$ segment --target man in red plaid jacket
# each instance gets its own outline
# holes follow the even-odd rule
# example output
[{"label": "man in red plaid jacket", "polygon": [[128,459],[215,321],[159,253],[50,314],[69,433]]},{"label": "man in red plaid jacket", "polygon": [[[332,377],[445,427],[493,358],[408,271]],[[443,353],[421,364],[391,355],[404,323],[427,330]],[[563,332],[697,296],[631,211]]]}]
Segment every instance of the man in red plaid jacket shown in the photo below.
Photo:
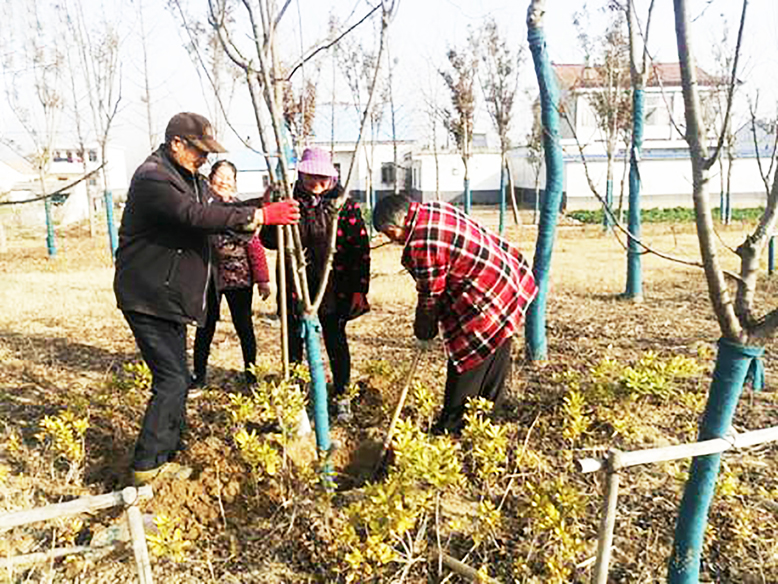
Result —
[{"label": "man in red plaid jacket", "polygon": [[463,416],[468,398],[481,396],[495,402],[499,400],[510,365],[512,337],[518,331],[528,307],[538,292],[530,265],[516,248],[451,205],[443,202],[416,203],[402,196],[392,195],[377,202],[373,215],[374,227],[395,242],[404,246],[402,264],[416,281],[418,296],[413,332],[421,342],[435,338],[440,326],[448,356],[448,367],[443,409],[433,428],[434,433],[458,433],[464,425]]}]

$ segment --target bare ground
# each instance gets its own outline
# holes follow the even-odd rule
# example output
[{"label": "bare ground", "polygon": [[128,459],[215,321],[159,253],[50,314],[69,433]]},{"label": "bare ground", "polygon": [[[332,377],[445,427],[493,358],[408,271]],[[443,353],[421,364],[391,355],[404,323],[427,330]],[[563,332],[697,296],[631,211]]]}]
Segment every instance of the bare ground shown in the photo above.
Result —
[{"label": "bare ground", "polygon": [[[599,229],[563,222],[558,231],[548,311],[549,360],[542,364],[524,363],[521,342],[515,343],[515,364],[507,401],[497,415],[513,437],[510,473],[496,499],[504,499],[502,531],[465,559],[475,567],[486,566],[492,576],[503,582],[550,582],[546,558],[557,553],[538,525],[542,521],[527,511],[527,485],[563,484],[575,493],[568,524],[581,543],[570,563],[569,581],[587,582],[592,568],[602,488],[600,476],[578,474],[574,461],[615,447],[630,450],[693,440],[710,377],[718,332],[700,270],[644,255],[645,302],[636,304],[620,300],[626,268],[622,247]],[[12,230],[8,252],[0,257],[0,471],[0,512],[30,508],[79,496],[113,491],[128,484],[128,461],[147,398],[143,392],[117,385],[124,364],[139,360],[132,337],[115,305],[111,288],[112,268],[104,236],[92,240],[76,229],[59,234],[57,258],[47,260],[44,242]],[[219,323],[211,357],[211,391],[188,406],[191,437],[181,460],[195,468],[193,480],[165,484],[143,510],[175,518],[190,546],[184,560],[154,559],[155,579],[172,582],[335,582],[343,580],[343,564],[334,552],[330,520],[348,500],[350,490],[370,477],[371,463],[384,432],[412,354],[413,281],[401,272],[398,247],[388,246],[373,252],[371,312],[349,325],[355,381],[360,384],[353,423],[332,428],[339,447],[334,456],[340,491],[329,503],[314,487],[288,492],[273,484],[253,485],[232,441],[225,407],[230,394],[245,391],[238,380],[240,348],[229,322]],[[724,455],[724,484],[712,506],[705,547],[702,582],[778,582],[776,446]],[[687,462],[633,468],[623,473],[611,582],[663,582]],[[635,363],[649,350],[666,359],[678,355],[699,361],[705,373],[684,383],[682,399],[645,398],[609,404],[610,412],[590,411],[597,423],[575,441],[564,439],[565,371],[584,376],[607,356],[621,363]],[[0,582],[127,582],[135,578],[130,548],[106,554],[0,572]],[[82,518],[82,524],[39,524],[2,533],[1,556],[26,554],[72,543],[88,543],[117,521],[117,511]],[[41,419],[67,409],[89,413],[82,480],[65,483],[65,470],[37,436]],[[777,425],[775,341],[770,339],[766,352],[767,390],[743,395],[735,421],[737,431]],[[663,251],[688,258],[699,256],[692,226],[646,226],[644,239]],[[255,301],[255,323],[263,365],[278,371],[278,329],[272,320],[273,304]],[[442,347],[425,357],[417,377],[440,393],[446,368]],[[406,576],[406,582],[439,582],[445,577],[431,548]],[[531,256],[534,243],[534,226],[511,227],[509,237]],[[775,306],[776,282],[765,277],[760,284],[760,307]],[[748,226],[722,228],[721,239],[733,248],[741,240]],[[447,539],[449,554],[463,558],[470,543],[454,534]],[[460,493],[465,508],[480,497],[472,488]],[[298,462],[310,460],[310,445],[302,444]],[[396,572],[371,581],[397,581]],[[734,259],[724,256],[725,266],[734,267]]]}]

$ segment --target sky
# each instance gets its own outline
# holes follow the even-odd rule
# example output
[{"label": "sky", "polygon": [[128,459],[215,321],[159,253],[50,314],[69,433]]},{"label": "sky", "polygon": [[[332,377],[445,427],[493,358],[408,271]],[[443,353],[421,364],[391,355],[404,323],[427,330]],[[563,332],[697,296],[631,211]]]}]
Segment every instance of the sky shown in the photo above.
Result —
[{"label": "sky", "polygon": [[[211,117],[221,140],[229,148],[240,147],[239,133],[244,138],[257,132],[244,87],[236,87],[227,116],[234,131],[224,124],[210,99],[211,89],[185,48],[188,39],[181,25],[181,15],[167,7],[169,3],[150,0],[82,0],[89,13],[100,14],[104,6],[109,18],[118,16],[122,37],[122,102],[112,139],[125,149],[129,173],[150,151],[145,103],[141,99],[144,83],[139,6],[143,9],[150,82],[152,121],[156,141],[160,141],[168,118],[179,111],[196,111]],[[431,99],[444,106],[449,98],[436,71],[445,65],[446,49],[463,46],[471,29],[479,27],[487,16],[495,19],[504,37],[515,47],[524,46],[526,55],[520,70],[521,97],[514,112],[513,143],[521,143],[531,121],[528,106],[537,89],[531,59],[526,46],[526,11],[529,1],[503,0],[398,0],[397,13],[391,25],[390,50],[395,66],[393,71],[398,138],[423,139],[431,131],[423,104]],[[774,0],[750,0],[741,73],[741,103],[758,92],[762,115],[773,116],[778,95],[778,36],[778,2]],[[281,49],[283,61],[295,61],[303,51],[325,37],[330,13],[334,13],[340,21],[355,22],[369,9],[366,0],[292,0],[281,24]],[[729,42],[734,43],[741,4],[735,0],[689,0],[695,51],[700,67],[714,69],[713,48],[722,43],[725,20],[729,25]],[[572,21],[574,11],[583,9],[584,3],[576,0],[547,0],[544,25],[550,57],[556,63],[581,63],[583,56]],[[648,49],[657,61],[677,61],[672,4],[669,0],[658,0],[652,22]],[[331,58],[327,52],[308,66],[303,74],[316,82],[318,91],[318,139],[329,140],[329,105],[333,93]],[[0,107],[0,138],[25,138],[4,100]],[[585,4],[591,15],[590,33],[595,34],[604,27],[603,1],[593,0]],[[204,18],[208,0],[181,0],[184,15],[191,20]],[[378,36],[374,23],[366,23],[352,36],[366,47],[375,47]],[[336,81],[335,101],[341,103],[351,100],[340,79]],[[482,108],[476,123],[476,131],[486,131],[490,123]],[[649,0],[637,0],[639,18],[644,21]],[[62,115],[61,132],[67,137],[67,115]]]}]

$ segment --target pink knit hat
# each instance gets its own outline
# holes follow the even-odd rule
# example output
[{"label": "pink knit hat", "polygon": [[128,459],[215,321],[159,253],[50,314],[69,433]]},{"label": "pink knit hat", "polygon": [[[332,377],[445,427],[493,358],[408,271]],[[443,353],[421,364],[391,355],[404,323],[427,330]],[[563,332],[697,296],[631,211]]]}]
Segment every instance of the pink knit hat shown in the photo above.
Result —
[{"label": "pink knit hat", "polygon": [[300,161],[297,166],[298,173],[330,177],[337,179],[339,175],[337,170],[332,163],[330,155],[327,151],[319,148],[306,148],[303,153]]}]

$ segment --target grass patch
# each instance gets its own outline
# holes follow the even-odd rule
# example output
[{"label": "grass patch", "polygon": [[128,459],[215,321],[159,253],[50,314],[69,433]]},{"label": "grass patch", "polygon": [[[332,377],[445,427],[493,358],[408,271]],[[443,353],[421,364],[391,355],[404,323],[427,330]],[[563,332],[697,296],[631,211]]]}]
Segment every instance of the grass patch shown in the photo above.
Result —
[{"label": "grass patch", "polygon": [[[674,207],[672,208],[654,208],[641,210],[641,223],[693,223],[695,218],[694,209],[686,207]],[[569,217],[586,224],[601,224],[603,220],[603,209],[596,210],[579,210],[568,213]],[[732,221],[756,222],[764,212],[764,208],[738,208],[732,209]],[[713,218],[717,220],[720,216],[720,208],[716,206],[713,210]]]}]

